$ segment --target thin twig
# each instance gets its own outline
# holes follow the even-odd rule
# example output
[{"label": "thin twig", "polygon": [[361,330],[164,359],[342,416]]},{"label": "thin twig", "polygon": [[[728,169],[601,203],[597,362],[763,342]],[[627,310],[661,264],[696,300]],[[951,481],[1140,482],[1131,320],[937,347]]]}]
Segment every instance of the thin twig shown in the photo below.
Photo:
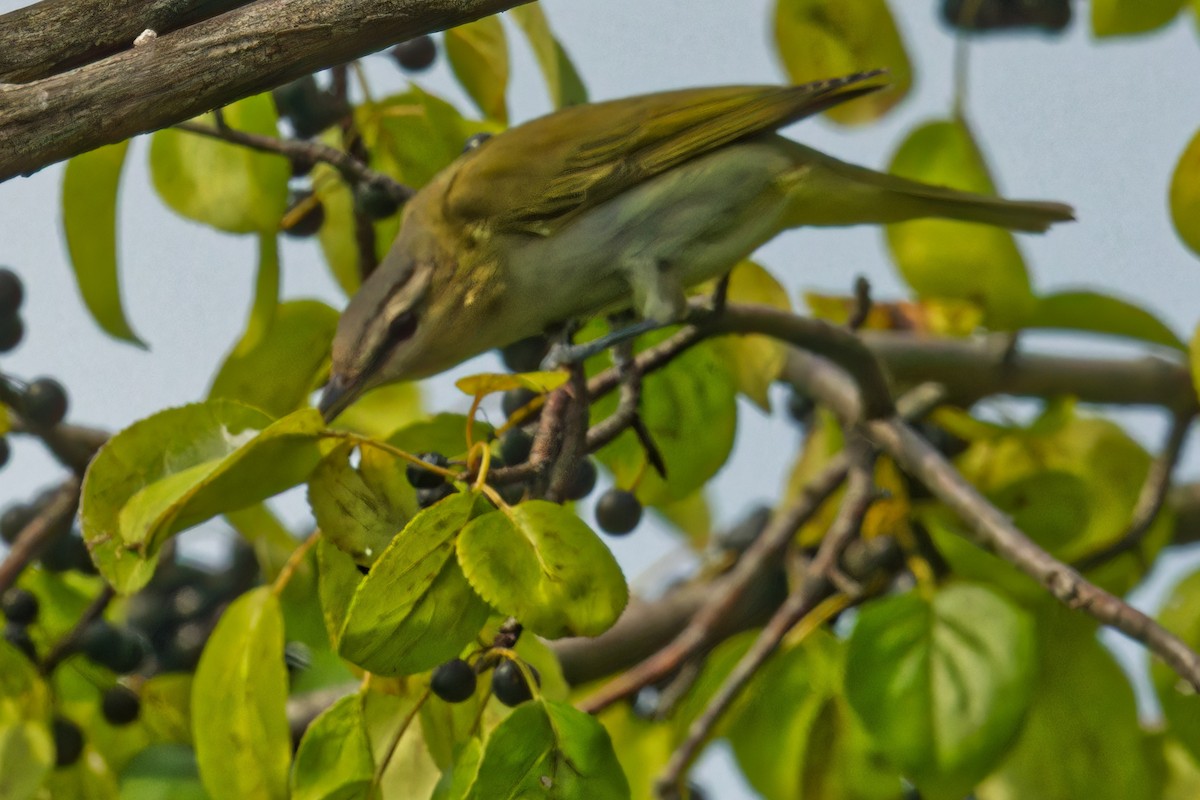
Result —
[{"label": "thin twig", "polygon": [[846,450],[850,462],[846,482],[846,491],[838,514],[822,541],[816,556],[808,565],[800,582],[730,673],[702,712],[693,722],[684,741],[673,753],[656,785],[660,798],[677,797],[679,787],[688,769],[718,723],[749,682],[796,624],[837,591],[830,575],[839,569],[841,554],[860,531],[862,521],[874,498],[872,470],[874,454],[858,436],[858,442],[849,441]]},{"label": "thin twig", "polygon": [[12,545],[6,557],[0,564],[0,595],[13,585],[27,564],[37,557],[52,535],[58,531],[62,523],[74,516],[79,502],[81,482],[77,476],[71,476],[63,482],[50,500],[42,509],[22,530]]},{"label": "thin twig", "polygon": [[59,663],[74,652],[76,645],[84,630],[93,622],[101,616],[115,595],[115,591],[111,586],[106,584],[81,615],[79,619],[67,634],[57,641],[40,665],[39,670],[42,675],[48,675],[52,673]]},{"label": "thin twig", "polygon": [[293,159],[326,163],[337,169],[350,184],[365,183],[385,189],[398,203],[406,203],[414,193],[412,189],[396,181],[389,176],[371,169],[363,161],[339,149],[313,141],[288,140],[226,128],[221,129],[191,121],[176,124],[177,129],[243,146],[259,151],[279,154]]},{"label": "thin twig", "polygon": [[1139,493],[1128,529],[1119,539],[1108,546],[1075,562],[1073,566],[1082,573],[1138,547],[1149,531],[1163,506],[1171,486],[1171,477],[1177,465],[1185,442],[1195,416],[1189,413],[1178,413],[1173,416],[1162,452],[1151,464]]}]

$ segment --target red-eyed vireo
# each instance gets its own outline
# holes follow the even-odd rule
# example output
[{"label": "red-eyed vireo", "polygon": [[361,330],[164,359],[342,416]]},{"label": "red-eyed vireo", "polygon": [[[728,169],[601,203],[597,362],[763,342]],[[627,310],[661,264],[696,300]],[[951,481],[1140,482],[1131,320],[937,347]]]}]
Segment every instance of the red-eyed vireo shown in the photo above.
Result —
[{"label": "red-eyed vireo", "polygon": [[429,376],[480,353],[543,332],[552,325],[628,306],[645,318],[666,322],[678,319],[686,310],[685,289],[720,276],[783,229],[806,225],[833,226],[944,217],[1034,232],[1073,218],[1070,206],[1048,202],[1013,201],[931,186],[847,164],[773,133],[787,124],[884,87],[885,79],[878,71],[804,85],[686,89],[564,109],[500,133],[464,153],[409,200],[398,237],[378,268],[362,285],[340,320],[333,346],[331,377],[319,405],[330,419],[371,387]]}]

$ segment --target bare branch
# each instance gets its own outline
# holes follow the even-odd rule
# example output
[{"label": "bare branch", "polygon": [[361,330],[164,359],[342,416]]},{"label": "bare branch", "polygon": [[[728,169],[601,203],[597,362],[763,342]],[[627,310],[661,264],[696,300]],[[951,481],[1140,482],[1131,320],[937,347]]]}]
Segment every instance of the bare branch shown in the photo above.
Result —
[{"label": "bare branch", "polygon": [[79,502],[80,478],[72,476],[61,485],[52,498],[25,527],[14,542],[5,558],[0,564],[0,594],[8,590],[15,582],[27,564],[37,557],[52,535],[59,530],[62,523],[74,516]]},{"label": "bare branch", "polygon": [[53,162],[143,133],[172,125],[311,73],[372,53],[397,42],[464,23],[523,4],[527,0],[260,0],[70,71],[24,84],[0,84],[0,180],[31,174]]}]

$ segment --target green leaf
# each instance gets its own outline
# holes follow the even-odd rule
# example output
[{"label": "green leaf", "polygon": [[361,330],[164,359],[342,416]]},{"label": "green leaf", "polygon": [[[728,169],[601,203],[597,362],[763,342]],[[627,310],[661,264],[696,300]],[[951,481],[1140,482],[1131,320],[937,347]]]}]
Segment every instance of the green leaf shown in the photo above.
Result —
[{"label": "green leaf", "polygon": [[545,638],[599,635],[614,624],[628,601],[628,591],[622,572],[607,547],[581,519],[566,508],[539,499],[477,517],[465,527],[457,540],[458,560],[472,587],[501,614],[514,616],[528,629]]},{"label": "green leaf", "polygon": [[1200,254],[1200,132],[1196,133],[1181,155],[1172,177],[1169,193],[1169,203],[1173,224],[1178,235],[1186,245],[1196,254]]},{"label": "green leaf", "polygon": [[546,82],[552,103],[557,108],[586,103],[588,98],[586,89],[575,67],[559,41],[554,37],[543,9],[537,2],[509,10],[511,15],[526,36]]},{"label": "green leaf", "polygon": [[1154,30],[1171,22],[1183,7],[1186,0],[1092,0],[1091,5],[1092,32],[1098,37],[1138,34]]},{"label": "green leaf", "polygon": [[454,75],[485,117],[507,124],[507,109],[506,92],[509,74],[509,58],[504,29],[499,17],[493,15],[444,31],[444,43],[447,57]]},{"label": "green leaf", "polygon": [[352,558],[322,536],[317,543],[318,585],[322,614],[329,640],[336,648],[345,623],[346,616],[355,592],[363,576]]},{"label": "green leaf", "polygon": [[341,429],[349,430],[371,438],[386,438],[402,427],[414,423],[422,414],[420,382],[401,382],[382,386],[368,391],[337,417],[332,426]]},{"label": "green leaf", "polygon": [[258,587],[235,600],[223,614],[204,649],[195,673],[192,695],[193,730],[200,775],[206,788],[215,800],[226,798],[286,798],[291,747],[286,705],[288,681],[283,652],[284,642],[283,616],[277,599],[269,587]]},{"label": "green leaf", "polygon": [[488,738],[476,778],[469,795],[470,800],[493,800],[497,798],[544,798],[556,800],[630,800],[630,790],[606,731],[596,719],[564,703],[537,701],[521,705],[493,730]]},{"label": "green leaf", "polygon": [[[726,359],[713,341],[688,349],[664,368],[644,377],[641,416],[667,466],[667,480],[662,479],[653,468],[647,468],[644,448],[633,431],[627,431],[597,453],[597,457],[613,474],[618,486],[637,486],[636,495],[645,505],[660,505],[685,498],[705,485],[725,463],[732,449],[737,423],[737,388]],[[616,409],[617,399],[614,392],[594,403],[591,412],[593,425]],[[665,331],[639,339],[638,349],[643,349],[671,335]]]},{"label": "green leaf", "polygon": [[[993,226],[956,221],[923,219],[886,225],[886,236],[892,258],[906,283],[922,298],[952,298],[975,302],[985,309],[987,323],[993,327],[1009,329],[1024,323],[1035,303],[1025,263],[1010,232]],[[996,193],[983,156],[968,126],[961,120],[930,121],[914,130],[901,145],[892,160],[889,171],[899,176],[938,185],[985,194]]]},{"label": "green leaf", "polygon": [[[1190,685],[1159,659],[1152,659],[1151,664],[1151,677],[1170,730],[1195,758],[1200,759],[1200,697]],[[1181,637],[1185,643],[1194,648],[1200,644],[1200,572],[1194,571],[1176,584],[1158,614],[1158,620],[1169,630]]]},{"label": "green leaf", "polygon": [[175,744],[152,746],[137,754],[121,772],[120,791],[120,800],[208,800],[209,796],[200,781],[195,755],[190,747]]},{"label": "green leaf", "polygon": [[455,540],[469,519],[477,498],[471,493],[457,493],[417,514],[392,541],[357,587],[340,639],[339,652],[346,658],[374,674],[387,676],[417,673],[436,666],[458,655],[480,630],[489,615],[489,608],[472,590],[453,555]]},{"label": "green leaf", "polygon": [[392,798],[424,798],[430,796],[440,777],[440,771],[433,762],[422,736],[421,725],[414,724],[417,713],[430,697],[427,683],[422,680],[401,680],[388,685],[384,691],[368,691],[363,696],[363,713],[374,762],[381,765],[387,762],[381,775],[377,773],[378,797],[386,800]]},{"label": "green leaf", "polygon": [[54,745],[49,730],[44,723],[28,721],[0,722],[0,796],[8,800],[24,800],[34,797],[54,765],[55,757]]},{"label": "green leaf", "polygon": [[258,236],[258,260],[254,290],[250,314],[243,336],[234,349],[235,353],[244,353],[258,347],[273,322],[279,302],[280,284],[280,266],[277,235],[273,233],[263,233]]},{"label": "green leaf", "polygon": [[117,258],[117,192],[129,142],[124,141],[74,157],[67,162],[64,174],[62,196],[62,221],[65,241],[77,284],[85,304],[97,324],[110,336],[144,347],[144,343],[133,331],[128,322],[121,302]]},{"label": "green leaf", "polygon": [[482,745],[478,739],[471,739],[463,747],[452,765],[445,770],[434,791],[431,800],[465,800],[476,777],[482,756]]},{"label": "green leaf", "polygon": [[356,236],[353,193],[336,168],[324,163],[315,164],[311,174],[314,194],[320,201],[324,209],[324,219],[317,233],[318,242],[331,274],[346,296],[352,296],[361,284],[359,252]]},{"label": "green leaf", "polygon": [[[231,233],[275,234],[287,204],[287,186],[292,169],[286,158],[167,127],[151,135],[150,168],[154,187],[164,202],[180,215]],[[270,94],[261,94],[238,101],[224,109],[225,122],[233,129],[273,137],[278,136],[276,111]],[[202,118],[204,124],[214,124],[210,114]]]},{"label": "green leaf", "polygon": [[[440,413],[412,423],[394,432],[386,441],[391,445],[410,453],[437,452],[450,456],[466,453],[466,434],[468,422],[466,415]],[[476,442],[487,441],[492,437],[492,426],[477,420],[471,423],[472,440]]]},{"label": "green leaf", "polygon": [[111,437],[90,464],[82,490],[81,513],[84,537],[102,574],[120,592],[132,592],[144,585],[152,574],[160,549],[170,536],[219,514],[249,506],[304,481],[332,443],[318,438],[325,428],[318,412],[307,408],[275,422],[262,412],[228,400],[214,400],[159,412]]},{"label": "green leaf", "polygon": [[312,300],[299,300],[280,304],[272,321],[255,346],[247,348],[238,345],[227,356],[214,379],[209,392],[209,399],[225,398],[238,401],[265,411],[273,416],[283,416],[306,405],[309,397],[328,368],[332,338],[337,325],[338,313],[326,304]]},{"label": "green leaf", "polygon": [[1023,327],[1084,331],[1125,337],[1186,351],[1186,347],[1174,332],[1150,312],[1129,302],[1113,296],[1091,291],[1074,291],[1057,293],[1039,298],[1033,312]]},{"label": "green leaf", "polygon": [[[307,497],[318,526],[326,539],[361,565],[369,566],[376,560],[414,513],[415,497],[411,487],[402,495],[388,491],[385,483],[381,492],[367,480],[365,473],[370,472],[370,463],[361,463],[357,469],[349,464],[349,457],[355,447],[354,442],[342,442],[322,460],[309,479]],[[393,457],[385,463],[395,474],[397,464]],[[399,489],[401,482],[396,480],[395,484]]]},{"label": "green leaf", "polygon": [[774,34],[777,53],[792,83],[800,84],[875,68],[888,68],[892,87],[826,111],[828,118],[842,124],[858,124],[872,121],[882,116],[907,95],[912,83],[912,68],[897,27],[885,0],[859,0],[852,2],[837,0],[777,0],[774,23]]},{"label": "green leaf", "polygon": [[975,788],[977,800],[1010,800],[1017,798],[1053,800],[1162,800],[1161,788],[1147,758],[1135,697],[1127,676],[1096,637],[1096,624],[1082,615],[1046,599],[1037,610],[1039,678],[1021,734],[1002,765]]},{"label": "green leaf", "polygon": [[890,800],[896,797],[900,775],[887,768],[841,694],[844,647],[834,636],[819,634],[775,654],[753,680],[741,703],[731,711],[726,732],[743,775],[766,800],[790,800],[797,797],[812,800]]},{"label": "green leaf", "polygon": [[1009,601],[981,586],[958,584],[939,590],[930,601],[914,593],[890,597],[864,605],[848,644],[845,684],[848,700],[865,725],[876,745],[926,794],[932,797],[961,797],[997,766],[1020,727],[1033,693],[1036,665],[1034,628],[1030,616]]},{"label": "green leaf", "polygon": [[341,698],[323,712],[309,725],[299,745],[290,780],[291,800],[354,800],[367,796],[375,768],[363,716],[363,697],[359,693]]}]

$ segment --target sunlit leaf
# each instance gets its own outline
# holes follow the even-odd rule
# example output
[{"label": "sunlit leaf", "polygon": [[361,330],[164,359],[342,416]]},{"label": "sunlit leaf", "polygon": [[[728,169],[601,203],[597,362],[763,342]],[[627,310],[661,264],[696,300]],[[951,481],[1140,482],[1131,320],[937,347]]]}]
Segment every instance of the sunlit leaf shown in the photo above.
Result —
[{"label": "sunlit leaf", "polygon": [[200,780],[195,755],[190,747],[179,745],[154,745],[137,754],[121,772],[121,800],[210,800]]},{"label": "sunlit leaf", "polygon": [[323,712],[308,726],[300,743],[292,770],[290,782],[292,800],[347,800],[366,796],[374,773],[375,767],[367,737],[361,695],[355,694],[341,698]]},{"label": "sunlit leaf", "polygon": [[117,228],[117,202],[119,182],[129,143],[125,141],[79,155],[69,160],[64,171],[62,198],[62,218],[64,237],[74,274],[84,303],[99,326],[109,335],[141,346],[145,345],[129,325],[121,300],[118,272]]},{"label": "sunlit leaf", "polygon": [[558,108],[587,102],[587,92],[578,73],[562,45],[553,35],[544,11],[538,2],[512,8],[509,13],[527,37],[547,85],[552,103]]},{"label": "sunlit leaf", "polygon": [[238,598],[226,610],[205,647],[195,674],[192,696],[192,716],[198,767],[205,787],[214,798],[286,798],[291,748],[286,708],[288,679],[284,659],[283,619],[278,600],[268,587],[259,587]]},{"label": "sunlit leaf", "polygon": [[356,235],[353,192],[336,169],[326,163],[315,164],[312,173],[313,194],[321,201],[324,212],[324,219],[317,233],[317,239],[323,256],[331,274],[346,296],[352,296],[361,284],[362,278],[360,270],[359,251]]},{"label": "sunlit leaf", "polygon": [[1186,245],[1196,254],[1200,254],[1200,132],[1198,132],[1189,143],[1182,154],[1173,174],[1169,194],[1169,202],[1172,220],[1177,233]]},{"label": "sunlit leaf", "polygon": [[444,31],[444,42],[446,53],[452,70],[460,83],[485,116],[503,123],[507,123],[507,107],[506,92],[509,74],[509,59],[505,33],[499,17],[493,15]]},{"label": "sunlit leaf", "polygon": [[[892,258],[906,283],[922,298],[956,298],[980,304],[985,310],[988,324],[1002,329],[1020,325],[1027,317],[1035,303],[1026,267],[1011,232],[989,225],[934,219],[922,219],[888,225],[885,230]],[[994,187],[982,155],[969,129],[960,119],[929,122],[911,132],[893,158],[889,171],[900,176],[932,184],[994,195]]]},{"label": "sunlit leaf", "polygon": [[545,393],[553,390],[566,383],[571,376],[565,370],[548,371],[512,374],[504,373],[482,373],[461,378],[454,384],[460,391],[472,396],[481,396],[521,388],[540,393]]},{"label": "sunlit leaf", "polygon": [[[360,564],[369,565],[375,561],[412,516],[416,500],[410,486],[404,493],[389,491],[389,485],[369,481],[370,462],[364,457],[357,469],[348,462],[355,445],[352,441],[340,444],[321,461],[309,479],[307,497],[315,519],[325,538]],[[389,458],[384,463],[391,473],[396,471],[395,459]],[[403,485],[398,480],[394,485],[399,488]]]},{"label": "sunlit leaf", "polygon": [[[1200,759],[1200,697],[1191,685],[1160,660],[1154,659],[1151,663],[1151,675],[1157,694],[1171,731],[1196,759]],[[1194,648],[1200,644],[1200,573],[1193,571],[1176,584],[1158,614],[1158,619],[1166,628],[1182,638],[1185,643]]]},{"label": "sunlit leaf", "polygon": [[1150,312],[1129,302],[1113,296],[1089,291],[1057,293],[1039,298],[1033,312],[1023,327],[1075,330],[1120,336],[1160,345],[1178,350],[1186,350],[1186,346],[1170,328]]},{"label": "sunlit leaf", "polygon": [[907,95],[912,82],[912,69],[900,35],[886,0],[859,0],[852,2],[837,0],[776,0],[774,31],[776,50],[791,81],[798,84],[845,75],[868,69],[887,68],[892,88],[835,107],[825,113],[831,119],[844,125],[869,122],[883,115]]},{"label": "sunlit leaf", "polygon": [[160,547],[174,534],[217,515],[249,506],[304,481],[331,444],[318,436],[325,428],[318,412],[307,408],[275,422],[261,411],[227,400],[215,400],[159,412],[111,437],[90,464],[83,486],[81,509],[84,537],[103,576],[121,592],[132,592],[146,583],[153,572]]},{"label": "sunlit leaf", "polygon": [[630,800],[630,788],[615,755],[607,733],[596,719],[566,704],[549,701],[527,702],[516,709],[489,735],[475,781],[468,796],[470,800],[492,800],[496,798],[536,797],[557,800]]},{"label": "sunlit leaf", "polygon": [[[165,203],[180,215],[228,232],[275,234],[287,204],[287,183],[292,170],[286,158],[172,128],[166,128],[151,135],[150,168],[154,187]],[[278,136],[275,107],[269,93],[250,97],[227,106],[223,112],[227,125],[236,130],[274,137]],[[213,124],[212,115],[204,115],[202,124]]]},{"label": "sunlit leaf", "polygon": [[465,527],[458,539],[458,559],[472,587],[500,613],[515,616],[526,628],[546,638],[599,635],[613,625],[627,603],[628,591],[622,572],[608,548],[586,524],[568,509],[545,501],[534,500],[477,517]]},{"label": "sunlit leaf", "polygon": [[476,636],[489,614],[488,606],[478,597],[467,582],[454,556],[455,540],[471,516],[476,497],[467,492],[453,495],[418,514],[398,533],[356,589],[340,638],[339,651],[344,657],[374,674],[390,676],[425,671],[454,657]]},{"label": "sunlit leaf", "polygon": [[298,300],[281,304],[275,313],[273,321],[255,346],[244,350],[239,346],[229,353],[214,379],[209,392],[210,399],[225,398],[238,401],[265,411],[273,416],[283,416],[307,404],[308,399],[328,365],[331,341],[338,319],[338,313],[326,304],[312,300]]},{"label": "sunlit leaf", "polygon": [[915,593],[889,597],[864,605],[848,645],[845,679],[847,697],[875,743],[919,788],[935,797],[963,796],[999,764],[1027,712],[1035,684],[1036,662],[1034,627],[1031,617],[1010,601],[981,586],[958,584],[939,590],[930,601]]},{"label": "sunlit leaf", "polygon": [[1093,33],[1098,37],[1138,34],[1157,29],[1172,21],[1185,4],[1186,0],[1091,0],[1091,17]]},{"label": "sunlit leaf", "polygon": [[349,430],[372,438],[386,438],[401,428],[412,423],[422,416],[421,390],[419,382],[400,382],[377,387],[366,392],[332,422],[332,427]]}]

